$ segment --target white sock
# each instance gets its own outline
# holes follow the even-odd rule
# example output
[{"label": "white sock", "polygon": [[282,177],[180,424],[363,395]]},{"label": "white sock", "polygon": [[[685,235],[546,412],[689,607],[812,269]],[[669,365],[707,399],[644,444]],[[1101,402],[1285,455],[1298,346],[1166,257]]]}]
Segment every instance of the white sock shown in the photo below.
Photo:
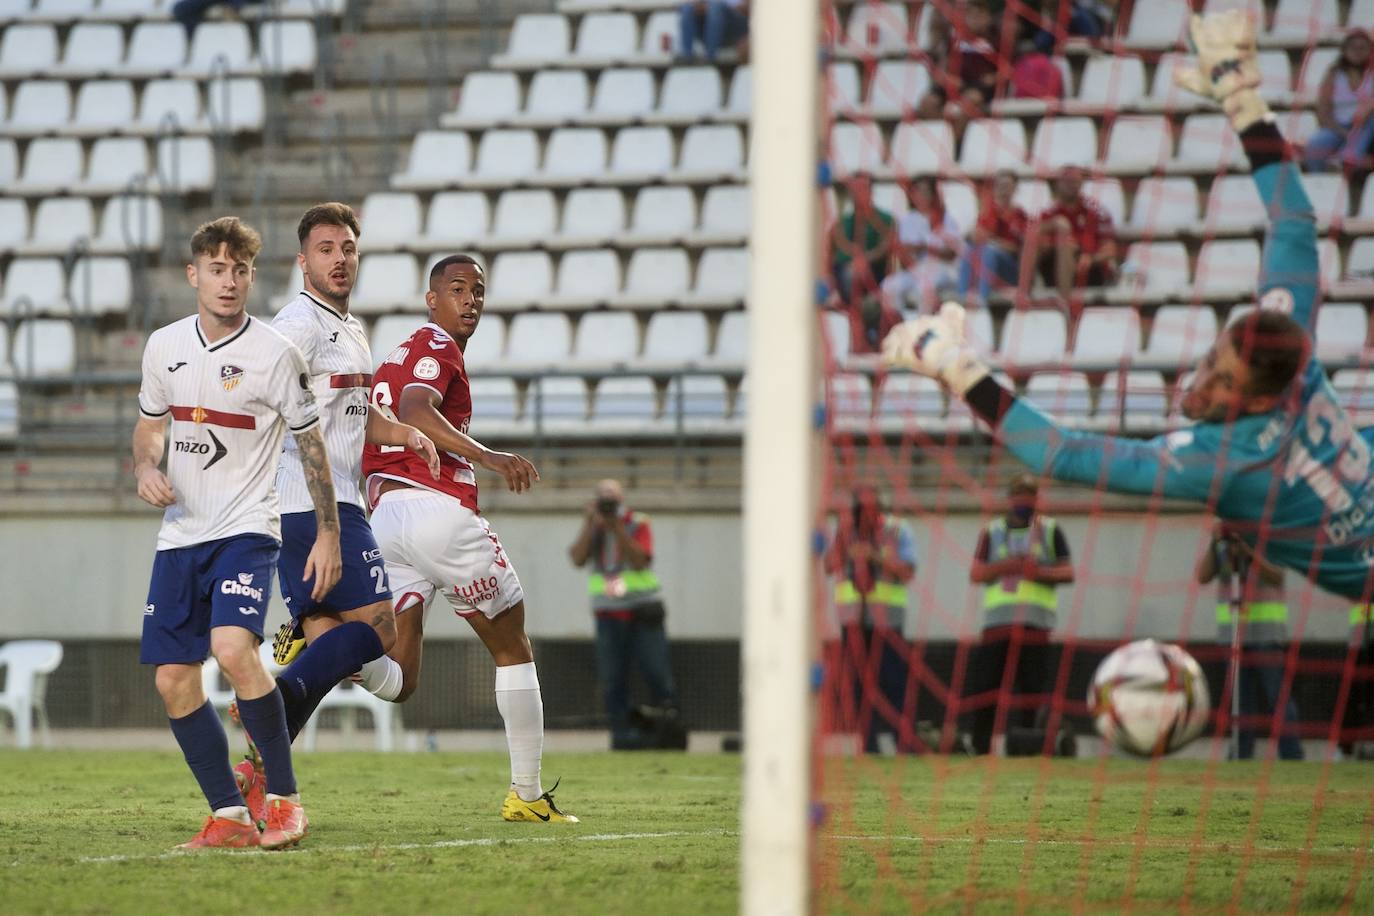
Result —
[{"label": "white sock", "polygon": [[535,663],[496,667],[495,688],[497,706],[505,725],[511,763],[511,783],[520,798],[525,801],[536,801],[543,793],[540,777],[543,735],[543,713],[542,700]]},{"label": "white sock", "polygon": [[403,686],[404,679],[401,667],[396,661],[388,656],[384,655],[365,664],[360,668],[361,684],[366,690],[384,700],[394,702],[399,695]]},{"label": "white sock", "polygon": [[243,824],[250,824],[252,823],[248,810],[246,806],[228,806],[213,810],[213,816],[217,818],[222,818],[234,821]]}]

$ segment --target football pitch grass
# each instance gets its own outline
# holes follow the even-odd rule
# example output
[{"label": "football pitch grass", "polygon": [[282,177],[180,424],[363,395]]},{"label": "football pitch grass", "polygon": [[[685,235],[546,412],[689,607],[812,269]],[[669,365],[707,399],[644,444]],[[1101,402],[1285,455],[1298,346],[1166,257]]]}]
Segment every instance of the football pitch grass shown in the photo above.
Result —
[{"label": "football pitch grass", "polygon": [[[508,771],[503,753],[302,753],[296,762],[313,828],[301,848],[287,852],[167,852],[198,829],[204,805],[179,755],[164,752],[4,751],[0,763],[0,913],[17,913],[730,913],[738,906],[740,758],[705,754],[547,754],[545,775],[562,778],[559,805],[583,818],[581,825],[506,824],[497,815]],[[1205,761],[1060,761],[948,758],[828,759],[825,781],[832,795],[816,840],[820,912],[1250,912],[1257,911],[1374,912],[1374,768],[1366,764],[1210,764]]]}]

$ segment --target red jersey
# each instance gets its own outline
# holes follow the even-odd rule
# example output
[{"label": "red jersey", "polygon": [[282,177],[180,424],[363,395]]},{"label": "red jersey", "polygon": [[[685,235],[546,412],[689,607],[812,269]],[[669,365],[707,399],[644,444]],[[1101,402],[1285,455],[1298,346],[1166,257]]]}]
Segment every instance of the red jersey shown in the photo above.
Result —
[{"label": "red jersey", "polygon": [[1008,247],[1019,249],[1026,236],[1028,220],[1028,216],[1025,210],[1014,203],[1005,208],[1000,208],[988,197],[985,201],[977,221],[977,228],[984,230],[990,239]]},{"label": "red jersey", "polygon": [[1080,196],[1076,204],[1069,207],[1056,203],[1039,215],[1042,220],[1048,220],[1057,216],[1063,216],[1070,222],[1075,243],[1081,252],[1087,254],[1094,254],[1106,243],[1115,240],[1114,228],[1111,216],[1102,206],[1092,199]]},{"label": "red jersey", "polygon": [[[462,352],[453,338],[435,324],[426,323],[390,353],[374,375],[371,390],[371,405],[393,419],[393,412],[406,388],[420,386],[434,391],[440,396],[439,412],[454,427],[465,434],[468,430],[473,406]],[[378,483],[383,479],[395,479],[454,497],[474,512],[478,512],[478,493],[473,465],[465,458],[440,449],[440,477],[436,481],[430,474],[427,464],[420,455],[406,448],[367,443],[363,453],[363,471],[368,483],[369,503],[376,505]]]}]

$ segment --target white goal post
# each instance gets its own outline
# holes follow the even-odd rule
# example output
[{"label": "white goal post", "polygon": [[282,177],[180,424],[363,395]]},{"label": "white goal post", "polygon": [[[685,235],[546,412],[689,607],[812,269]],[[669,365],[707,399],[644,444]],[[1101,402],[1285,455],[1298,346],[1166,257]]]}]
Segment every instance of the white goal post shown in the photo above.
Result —
[{"label": "white goal post", "polygon": [[808,910],[810,838],[811,748],[814,701],[810,686],[813,620],[812,547],[820,440],[812,419],[818,393],[815,285],[817,279],[819,0],[758,0],[751,4],[750,40],[753,71],[751,146],[752,231],[750,243],[748,397],[743,483],[743,539],[745,596],[743,638],[744,759],[741,856],[741,910],[747,914],[801,914]]}]

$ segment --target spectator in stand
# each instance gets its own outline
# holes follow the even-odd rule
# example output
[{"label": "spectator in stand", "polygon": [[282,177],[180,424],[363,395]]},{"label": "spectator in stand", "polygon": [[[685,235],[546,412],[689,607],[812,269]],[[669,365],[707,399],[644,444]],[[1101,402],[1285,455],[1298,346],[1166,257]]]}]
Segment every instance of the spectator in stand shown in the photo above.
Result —
[{"label": "spectator in stand", "polygon": [[[994,178],[989,193],[985,196],[969,247],[960,262],[958,296],[965,302],[985,308],[994,280],[1000,285],[1016,286],[1019,281],[1021,250],[1027,235],[1029,216],[1013,199],[1019,181],[1014,171],[1001,169]],[[977,292],[970,295],[976,281]]]},{"label": "spectator in stand", "polygon": [[888,272],[895,242],[894,221],[892,214],[877,207],[873,200],[871,174],[856,171],[846,182],[849,200],[839,219],[835,221],[830,232],[832,289],[836,291],[845,306],[856,308],[863,298],[877,290]]},{"label": "spectator in stand", "polygon": [[172,6],[171,15],[182,24],[186,31],[188,38],[192,37],[195,30],[208,12],[214,7],[220,5],[227,5],[237,12],[241,11],[244,6],[251,4],[261,4],[265,0],[179,0]]},{"label": "spectator in stand", "polygon": [[946,106],[945,117],[950,121],[956,137],[961,136],[968,121],[986,115],[997,86],[998,66],[998,40],[991,8],[985,0],[965,0],[955,12],[949,24],[938,63],[942,71],[954,80],[958,95]]},{"label": "spectator in stand", "polygon": [[689,0],[679,7],[679,23],[680,33],[679,56],[689,60],[696,57],[696,46],[700,41],[706,60],[713,62],[722,48],[734,47],[740,50],[747,41],[749,25],[749,0]]},{"label": "spectator in stand", "polygon": [[1371,71],[1371,39],[1364,30],[1356,28],[1349,31],[1343,40],[1338,58],[1333,62],[1319,84],[1316,109],[1319,128],[1307,143],[1305,165],[1308,170],[1321,170],[1336,161],[1348,168],[1359,166],[1366,159],[1374,137],[1374,75]]},{"label": "spectator in stand", "polygon": [[964,250],[963,232],[952,214],[945,208],[935,177],[921,176],[912,180],[908,188],[910,208],[898,224],[897,260],[902,269],[886,278],[882,284],[883,293],[893,305],[900,307],[913,297],[919,310],[933,312],[944,295],[956,288],[958,281],[958,259]]},{"label": "spectator in stand", "polygon": [[1035,99],[1050,102],[1062,100],[1064,96],[1064,80],[1063,73],[1048,54],[1040,50],[1031,39],[1023,38],[1018,43],[1011,76],[1011,96],[1020,99]]},{"label": "spectator in stand", "polygon": [[1042,247],[1036,260],[1045,284],[1056,289],[1065,304],[1072,303],[1074,290],[1085,287],[1112,285],[1117,279],[1119,268],[1119,251],[1110,214],[1098,202],[1082,195],[1083,169],[1069,165],[1061,171],[1052,184],[1053,204],[1039,215],[1038,241]]},{"label": "spectator in stand", "polygon": [[938,85],[931,85],[925,94],[921,97],[915,109],[915,118],[923,120],[941,120],[945,118],[948,101],[948,94],[944,88]]},{"label": "spectator in stand", "polygon": [[[1116,19],[1116,4],[1107,0],[1072,0],[1065,9],[1059,0],[1042,0],[1038,4],[1038,14],[1032,6],[1022,16],[1020,28],[1022,37],[1030,39],[1041,52],[1052,55],[1063,38],[1081,38],[1096,42],[1110,35]],[[1146,5],[1138,0],[1135,9],[1142,10]]]}]

